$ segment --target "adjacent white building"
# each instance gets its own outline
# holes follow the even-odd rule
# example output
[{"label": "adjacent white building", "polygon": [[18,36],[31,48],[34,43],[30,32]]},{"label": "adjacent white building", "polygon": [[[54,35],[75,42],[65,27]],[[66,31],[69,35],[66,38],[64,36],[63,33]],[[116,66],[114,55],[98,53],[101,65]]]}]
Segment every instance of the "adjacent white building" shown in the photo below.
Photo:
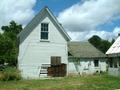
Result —
[{"label": "adjacent white building", "polygon": [[88,42],[69,42],[68,45],[69,57],[68,62],[69,60],[69,74],[79,74],[81,75],[86,74],[90,74],[99,73],[106,72],[107,66],[106,62],[107,60],[106,55],[102,53],[102,52],[97,49],[92,45]]},{"label": "adjacent white building", "polygon": [[[106,64],[105,55],[101,52],[99,51],[88,43],[84,43],[81,47],[81,44],[77,43],[68,43],[70,42],[70,38],[66,32],[65,31],[61,24],[60,25],[56,18],[52,13],[47,7],[45,7],[36,15],[26,27],[22,30],[18,36],[19,40],[19,48],[18,63],[18,67],[21,72],[22,77],[25,78],[38,78],[44,76],[42,77],[47,77],[47,67],[51,67],[51,63],[63,63],[67,65],[67,74],[72,73],[93,73],[102,71],[106,71]],[[78,46],[72,47],[73,52],[69,51],[69,53],[73,56],[69,56],[69,60],[68,57],[68,49],[71,50],[71,45],[75,45],[78,44]],[[85,57],[83,56],[82,58],[82,54],[86,56]],[[75,49],[75,53],[74,55],[74,51]],[[78,62],[80,62],[79,64],[78,66]],[[44,73],[43,74],[43,75],[40,74]],[[79,69],[77,68],[80,67]],[[50,70],[49,71],[51,74]],[[89,57],[88,55],[89,53]],[[76,65],[77,63],[77,67]],[[43,72],[42,70],[43,68]]]},{"label": "adjacent white building", "polygon": [[108,56],[108,60],[109,64],[108,62],[109,65],[108,72],[110,75],[119,76],[120,76],[120,35],[113,44],[108,50],[106,53],[106,55]]}]

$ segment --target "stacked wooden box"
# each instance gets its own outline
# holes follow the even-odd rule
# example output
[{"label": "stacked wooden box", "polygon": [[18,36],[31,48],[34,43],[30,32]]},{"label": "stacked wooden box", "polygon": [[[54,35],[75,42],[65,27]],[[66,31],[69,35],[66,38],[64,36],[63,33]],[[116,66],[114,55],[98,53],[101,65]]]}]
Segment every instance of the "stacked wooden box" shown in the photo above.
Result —
[{"label": "stacked wooden box", "polygon": [[51,65],[51,67],[48,67],[47,71],[48,69],[48,76],[55,77],[61,77],[66,76],[66,64],[62,64],[64,63],[57,65]]},{"label": "stacked wooden box", "polygon": [[48,67],[47,72],[48,70],[48,76],[55,77],[61,77],[66,76],[67,69],[66,64],[62,63],[61,62],[61,58],[59,57],[51,57],[51,65],[52,66]]}]

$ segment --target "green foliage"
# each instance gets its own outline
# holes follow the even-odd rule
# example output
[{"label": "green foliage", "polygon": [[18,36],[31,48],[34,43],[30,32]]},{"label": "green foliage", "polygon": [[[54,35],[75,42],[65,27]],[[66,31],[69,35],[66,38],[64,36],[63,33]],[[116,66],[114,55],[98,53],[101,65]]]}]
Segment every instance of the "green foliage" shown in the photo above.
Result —
[{"label": "green foliage", "polygon": [[18,49],[17,42],[18,42],[17,39],[17,34],[22,30],[22,26],[20,25],[19,25],[13,21],[12,22],[11,20],[10,25],[6,26],[2,26],[1,29],[3,30],[3,34],[0,34],[0,64],[7,63],[8,63],[8,65],[12,66],[16,66],[17,62]]},{"label": "green foliage", "polygon": [[6,37],[2,34],[0,34],[0,62],[1,64],[7,61],[8,59],[7,55],[8,57],[11,53],[13,47],[13,43],[11,39],[7,37]]},{"label": "green foliage", "polygon": [[91,44],[104,53],[107,51],[114,42],[116,40],[113,39],[110,43],[108,40],[104,40],[99,37],[100,36],[95,35],[88,40]]},{"label": "green foliage", "polygon": [[99,50],[100,49],[103,53],[107,53],[106,52],[110,47],[112,45],[111,42],[110,42],[106,40],[102,40],[100,46]]},{"label": "green foliage", "polygon": [[20,72],[14,67],[8,67],[4,69],[2,69],[4,70],[0,72],[0,80],[5,81],[16,80],[20,80],[21,79]]},{"label": "green foliage", "polygon": [[91,44],[92,44],[97,48],[101,47],[99,46],[102,40],[101,39],[101,38],[95,35],[93,37],[88,40]]},{"label": "green foliage", "polygon": [[22,29],[22,25],[18,25],[15,21],[11,21],[9,26],[2,26],[1,29],[5,32],[12,32],[12,33],[17,35]]},{"label": "green foliage", "polygon": [[111,43],[112,45],[115,41],[115,39],[112,39]]}]

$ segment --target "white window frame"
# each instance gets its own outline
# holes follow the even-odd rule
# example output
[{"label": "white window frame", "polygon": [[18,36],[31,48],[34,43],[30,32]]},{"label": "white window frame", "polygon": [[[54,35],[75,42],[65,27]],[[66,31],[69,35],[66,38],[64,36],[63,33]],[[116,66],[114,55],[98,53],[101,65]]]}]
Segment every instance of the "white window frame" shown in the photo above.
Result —
[{"label": "white window frame", "polygon": [[[49,23],[47,22],[42,22],[40,25],[40,41],[44,41],[48,42],[49,40]],[[41,32],[47,32],[48,34],[48,39],[42,39],[41,36]],[[41,28],[42,28],[42,24],[48,24],[48,31],[42,31]]]}]

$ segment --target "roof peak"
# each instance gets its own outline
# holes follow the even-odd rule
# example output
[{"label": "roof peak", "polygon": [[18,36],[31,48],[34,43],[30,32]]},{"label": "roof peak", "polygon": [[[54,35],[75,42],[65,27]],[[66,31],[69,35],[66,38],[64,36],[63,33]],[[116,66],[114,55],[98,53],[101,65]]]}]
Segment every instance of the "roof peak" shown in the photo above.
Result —
[{"label": "roof peak", "polygon": [[61,26],[56,18],[50,9],[46,6],[40,10],[41,11],[37,13],[39,14],[36,14],[33,18],[25,27],[18,35],[19,38],[24,32],[25,34],[25,30],[27,33],[24,38],[24,41],[25,39],[30,33],[40,22],[45,16],[47,13],[48,15],[53,21],[58,28],[58,29],[65,39],[68,41],[71,39],[67,33],[62,26]]}]

